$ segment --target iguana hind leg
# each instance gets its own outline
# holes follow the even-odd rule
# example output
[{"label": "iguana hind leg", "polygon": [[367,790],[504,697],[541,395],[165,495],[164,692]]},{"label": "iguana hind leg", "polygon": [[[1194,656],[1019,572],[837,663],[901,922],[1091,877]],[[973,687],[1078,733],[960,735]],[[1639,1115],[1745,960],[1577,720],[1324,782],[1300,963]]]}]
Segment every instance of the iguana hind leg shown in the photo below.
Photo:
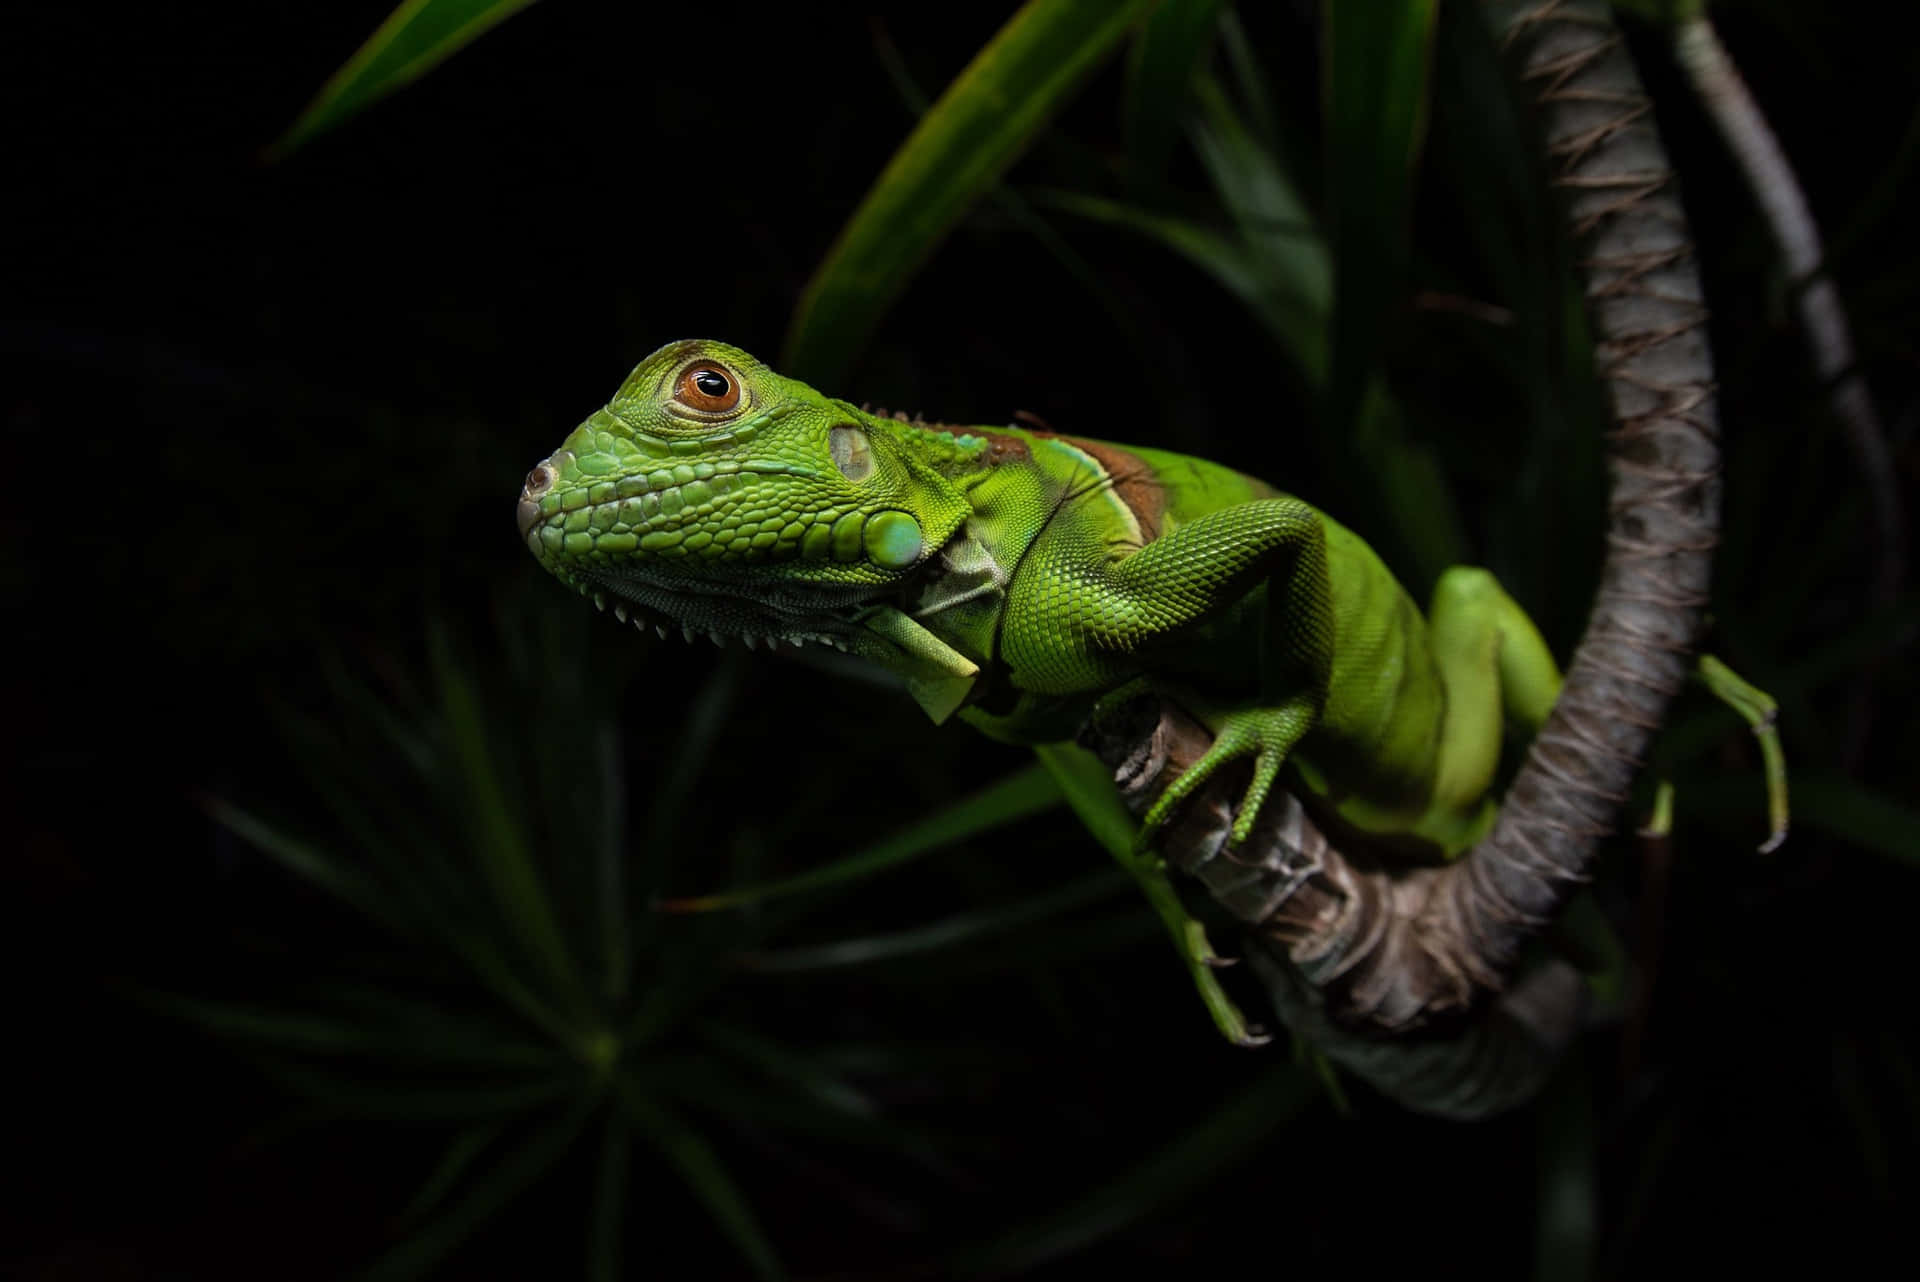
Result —
[{"label": "iguana hind leg", "polygon": [[1475,567],[1452,567],[1443,573],[1435,586],[1428,615],[1429,638],[1447,695],[1435,781],[1433,810],[1443,812],[1477,807],[1490,792],[1498,766],[1505,722],[1511,722],[1532,735],[1544,723],[1563,682],[1559,668],[1537,628],[1488,571]]}]

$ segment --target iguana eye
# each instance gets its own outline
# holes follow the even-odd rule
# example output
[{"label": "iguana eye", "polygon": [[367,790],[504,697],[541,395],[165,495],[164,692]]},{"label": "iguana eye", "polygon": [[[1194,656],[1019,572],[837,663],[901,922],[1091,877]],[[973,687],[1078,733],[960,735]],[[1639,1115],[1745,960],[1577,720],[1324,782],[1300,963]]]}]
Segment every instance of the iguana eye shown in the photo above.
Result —
[{"label": "iguana eye", "polygon": [[703,363],[691,366],[680,375],[674,393],[675,399],[688,407],[704,413],[724,413],[735,408],[740,402],[739,387],[731,375],[715,365]]}]

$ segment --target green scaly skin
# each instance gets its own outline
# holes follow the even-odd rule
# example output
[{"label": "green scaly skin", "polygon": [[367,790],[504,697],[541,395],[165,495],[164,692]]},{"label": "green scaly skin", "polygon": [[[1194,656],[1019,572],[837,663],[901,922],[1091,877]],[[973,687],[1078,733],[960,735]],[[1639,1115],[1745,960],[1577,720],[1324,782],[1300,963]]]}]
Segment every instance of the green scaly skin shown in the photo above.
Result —
[{"label": "green scaly skin", "polygon": [[957,428],[882,417],[776,374],[742,351],[698,340],[660,348],[526,480],[518,515],[525,543],[555,576],[641,625],[767,643],[833,645],[899,674],[936,722],[956,714],[996,737],[1030,744],[1070,739],[1087,716],[1143,687],[1168,696],[1205,720],[1215,747],[1167,790],[1144,820],[1143,843],[1206,778],[1237,756],[1256,761],[1232,839],[1244,842],[1279,771],[1324,821],[1422,859],[1457,856],[1487,829],[1504,721],[1537,728],[1559,690],[1559,671],[1536,629],[1484,570],[1456,567],[1442,577],[1425,618],[1364,542],[1307,503],[1224,467],[1178,454],[1010,427]]}]

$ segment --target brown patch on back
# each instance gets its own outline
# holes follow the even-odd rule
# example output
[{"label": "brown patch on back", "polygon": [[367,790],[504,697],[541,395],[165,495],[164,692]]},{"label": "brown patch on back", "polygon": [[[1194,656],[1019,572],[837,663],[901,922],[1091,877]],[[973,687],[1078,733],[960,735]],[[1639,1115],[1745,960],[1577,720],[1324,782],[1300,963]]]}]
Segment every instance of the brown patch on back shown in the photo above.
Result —
[{"label": "brown patch on back", "polygon": [[1164,489],[1152,468],[1137,456],[1119,446],[1059,434],[1058,439],[1084,451],[1098,462],[1111,479],[1114,492],[1133,513],[1141,529],[1143,541],[1150,542],[1159,536],[1165,509]]}]

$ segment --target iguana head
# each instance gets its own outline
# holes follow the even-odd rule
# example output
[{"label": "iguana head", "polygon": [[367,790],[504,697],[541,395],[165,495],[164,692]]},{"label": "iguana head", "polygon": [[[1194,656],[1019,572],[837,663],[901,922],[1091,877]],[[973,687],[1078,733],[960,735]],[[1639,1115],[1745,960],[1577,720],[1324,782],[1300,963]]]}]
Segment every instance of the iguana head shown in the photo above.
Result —
[{"label": "iguana head", "polygon": [[900,426],[781,376],[738,349],[707,340],[668,344],[643,360],[613,397],[528,474],[517,509],[520,534],[541,563],[564,582],[642,624],[742,639],[822,642],[863,653],[912,676],[915,639],[888,638],[905,616],[878,610],[957,532],[971,509],[957,489],[901,442]]}]

